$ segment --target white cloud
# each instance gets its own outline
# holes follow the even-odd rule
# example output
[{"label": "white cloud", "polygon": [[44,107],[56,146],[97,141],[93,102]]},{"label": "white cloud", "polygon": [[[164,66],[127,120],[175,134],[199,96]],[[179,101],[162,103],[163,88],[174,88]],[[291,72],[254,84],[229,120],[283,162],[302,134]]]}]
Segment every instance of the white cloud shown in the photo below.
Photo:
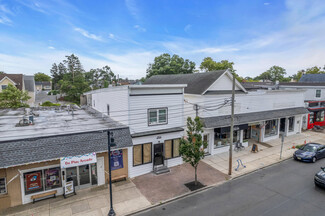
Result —
[{"label": "white cloud", "polygon": [[269,2],[265,2],[264,5],[267,6],[271,4]]},{"label": "white cloud", "polygon": [[114,34],[110,33],[109,36],[110,39],[116,39]]},{"label": "white cloud", "polygon": [[187,32],[191,29],[192,26],[189,24],[184,27],[184,31]]},{"label": "white cloud", "polygon": [[83,36],[94,40],[101,41],[102,41],[102,40],[101,36],[98,36],[94,34],[92,34],[85,30],[81,28],[76,28],[78,27],[74,28],[74,30],[78,32],[83,35]]},{"label": "white cloud", "polygon": [[134,18],[138,20],[139,18],[139,10],[136,4],[135,0],[125,0],[125,4],[130,13]]},{"label": "white cloud", "polygon": [[147,32],[145,31],[147,30],[139,25],[134,25],[134,28],[141,32]]},{"label": "white cloud", "polygon": [[228,52],[239,51],[239,49],[233,48],[221,48],[207,47],[209,48],[205,48],[191,51],[194,53],[200,53],[211,54],[223,52]]},{"label": "white cloud", "polygon": [[8,16],[10,15],[12,16],[15,14],[5,5],[0,5],[0,23],[3,24],[8,25],[12,25],[13,22],[12,21]]},{"label": "white cloud", "polygon": [[52,46],[49,46],[48,49],[50,49],[54,50],[56,48]]}]

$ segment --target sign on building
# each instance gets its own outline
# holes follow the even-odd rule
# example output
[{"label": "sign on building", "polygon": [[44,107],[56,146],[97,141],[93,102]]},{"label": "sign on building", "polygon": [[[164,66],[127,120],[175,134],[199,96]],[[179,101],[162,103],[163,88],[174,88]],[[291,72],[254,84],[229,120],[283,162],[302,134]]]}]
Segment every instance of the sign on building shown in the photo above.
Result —
[{"label": "sign on building", "polygon": [[60,159],[61,168],[67,168],[72,167],[89,164],[95,163],[97,162],[96,153],[90,153],[88,154],[76,156],[64,157]]},{"label": "sign on building", "polygon": [[116,150],[111,152],[111,163],[110,161],[111,166],[111,170],[115,170],[123,168],[123,151],[121,150]]}]

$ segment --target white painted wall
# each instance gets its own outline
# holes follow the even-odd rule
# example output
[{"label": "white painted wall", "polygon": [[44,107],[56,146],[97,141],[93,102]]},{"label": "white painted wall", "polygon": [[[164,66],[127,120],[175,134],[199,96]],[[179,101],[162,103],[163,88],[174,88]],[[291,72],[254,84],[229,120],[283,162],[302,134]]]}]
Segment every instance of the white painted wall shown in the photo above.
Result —
[{"label": "white painted wall", "polygon": [[[232,90],[232,78],[229,77],[227,73],[225,73],[209,87],[209,90],[213,91],[218,90]],[[240,90],[240,89],[236,84],[235,86],[235,90]]]},{"label": "white painted wall", "polygon": [[[153,160],[153,152],[154,148],[153,145],[156,144],[160,143],[164,143],[165,140],[175,139],[183,137],[183,132],[176,132],[172,133],[160,134],[160,139],[157,135],[140,137],[132,139],[134,145],[148,143],[152,143],[152,162]],[[133,166],[133,149],[132,147],[128,149],[129,155],[128,153],[129,174],[130,178],[142,175],[153,171],[153,163],[145,164],[143,165]],[[168,159],[165,163],[168,167],[172,167],[183,163],[181,157],[180,157],[172,159]]]}]

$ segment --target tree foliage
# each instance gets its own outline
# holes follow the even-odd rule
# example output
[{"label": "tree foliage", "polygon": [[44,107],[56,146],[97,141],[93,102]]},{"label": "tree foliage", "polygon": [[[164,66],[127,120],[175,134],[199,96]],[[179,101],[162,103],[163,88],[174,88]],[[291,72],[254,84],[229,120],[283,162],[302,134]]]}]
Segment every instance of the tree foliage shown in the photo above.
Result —
[{"label": "tree foliage", "polygon": [[92,89],[107,88],[109,84],[111,84],[113,81],[116,82],[116,77],[115,75],[109,66],[105,66],[102,68],[92,69],[88,72],[85,73],[85,76],[86,80],[90,85]]},{"label": "tree foliage", "polygon": [[258,76],[253,79],[258,80],[269,80],[273,82],[278,81],[286,81],[287,79],[286,77],[285,79],[286,72],[287,71],[283,68],[279,66],[272,66],[272,67]]},{"label": "tree foliage", "polygon": [[154,63],[150,63],[148,68],[147,69],[146,73],[147,78],[148,78],[154,75],[176,74],[187,74],[194,73],[195,67],[195,63],[187,59],[184,60],[183,58],[177,55],[173,55],[172,58],[168,52],[154,58]]},{"label": "tree foliage", "polygon": [[181,139],[180,146],[180,154],[185,162],[190,163],[193,168],[194,166],[195,172],[195,185],[197,185],[197,168],[199,163],[201,159],[203,159],[205,155],[204,148],[207,148],[208,144],[208,143],[202,140],[202,136],[201,133],[203,133],[202,124],[199,117],[195,117],[194,122],[189,116],[187,119],[187,138],[185,139]]},{"label": "tree foliage", "polygon": [[14,108],[25,107],[29,107],[29,105],[25,102],[32,97],[28,96],[28,91],[22,91],[18,89],[14,86],[12,84],[8,84],[8,87],[0,92],[0,108]]},{"label": "tree foliage", "polygon": [[51,81],[51,77],[44,73],[40,72],[36,73],[35,72],[34,77],[35,81]]},{"label": "tree foliage", "polygon": [[211,57],[208,57],[204,58],[200,65],[200,69],[205,72],[208,72],[216,70],[224,70],[229,69],[231,70],[235,69],[233,67],[234,63],[227,60],[222,60],[219,62],[214,61]]},{"label": "tree foliage", "polygon": [[322,68],[317,66],[313,66],[315,67],[307,68],[306,70],[304,69],[300,70],[295,74],[291,77],[295,80],[298,81],[299,81],[303,74],[321,74],[325,73],[325,67]]}]

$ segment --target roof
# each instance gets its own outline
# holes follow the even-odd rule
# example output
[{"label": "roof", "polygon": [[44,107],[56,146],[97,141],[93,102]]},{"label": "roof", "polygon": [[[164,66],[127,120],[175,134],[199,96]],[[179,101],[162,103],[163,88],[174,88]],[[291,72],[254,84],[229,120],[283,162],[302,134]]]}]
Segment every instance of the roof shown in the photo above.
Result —
[{"label": "roof", "polygon": [[127,128],[127,126],[113,120],[105,115],[94,110],[93,109],[85,110],[78,109],[73,111],[73,113],[66,108],[52,108],[41,107],[30,109],[36,114],[34,117],[34,125],[16,127],[16,126],[23,117],[27,109],[18,109],[14,110],[8,109],[0,109],[0,141],[5,141],[22,139],[46,136],[70,134],[75,133],[95,131],[108,129]]},{"label": "roof", "polygon": [[[234,123],[234,125],[238,125],[253,122],[265,120],[268,120],[280,118],[297,115],[302,114],[306,114],[310,112],[305,108],[303,107],[298,107],[296,108],[280,109],[267,111],[255,112],[239,114],[235,114]],[[214,128],[225,127],[230,126],[231,122],[231,115],[224,115],[226,116],[221,116],[202,118],[201,119],[205,128]]]},{"label": "roof", "polygon": [[[62,157],[82,155],[87,153],[96,152],[104,152],[108,151],[108,137],[106,131],[97,131],[95,132],[78,133],[72,134],[55,136],[36,138],[25,139],[10,141],[6,141],[0,142],[0,168],[5,168],[25,164],[59,159]],[[117,145],[113,149],[129,147],[133,145],[131,137],[128,128],[112,129],[115,144]]]},{"label": "roof", "polygon": [[162,75],[157,75],[153,76],[148,79],[143,83],[144,85],[151,84],[187,84],[187,86],[184,90],[185,93],[190,94],[203,94],[219,77],[227,71],[228,70],[217,70],[217,71],[202,73],[184,74]]},{"label": "roof", "polygon": [[24,75],[24,82],[25,90],[30,92],[34,92],[35,90],[35,85],[34,76],[30,76]]},{"label": "roof", "polygon": [[278,85],[283,86],[325,86],[325,82],[311,83],[313,82],[283,82]]},{"label": "roof", "polygon": [[[217,95],[228,94],[232,94],[232,90],[210,90],[206,92],[205,95]],[[235,90],[235,94],[245,94],[245,92],[241,90]]]},{"label": "roof", "polygon": [[0,74],[0,80],[1,80],[6,77],[7,77],[11,80],[16,83],[16,87],[20,90],[22,90],[23,86],[23,74]]},{"label": "roof", "polygon": [[299,82],[306,83],[306,82],[309,83],[325,83],[325,74],[303,74],[299,81]]},{"label": "roof", "polygon": [[268,87],[273,87],[274,85],[274,83],[272,82],[241,82],[242,86],[247,90],[261,89],[270,88]]},{"label": "roof", "polygon": [[158,130],[150,131],[135,133],[131,135],[133,137],[131,138],[146,136],[154,135],[159,134],[170,133],[175,132],[184,131],[184,128],[178,127],[174,127],[176,128],[171,128]]}]

